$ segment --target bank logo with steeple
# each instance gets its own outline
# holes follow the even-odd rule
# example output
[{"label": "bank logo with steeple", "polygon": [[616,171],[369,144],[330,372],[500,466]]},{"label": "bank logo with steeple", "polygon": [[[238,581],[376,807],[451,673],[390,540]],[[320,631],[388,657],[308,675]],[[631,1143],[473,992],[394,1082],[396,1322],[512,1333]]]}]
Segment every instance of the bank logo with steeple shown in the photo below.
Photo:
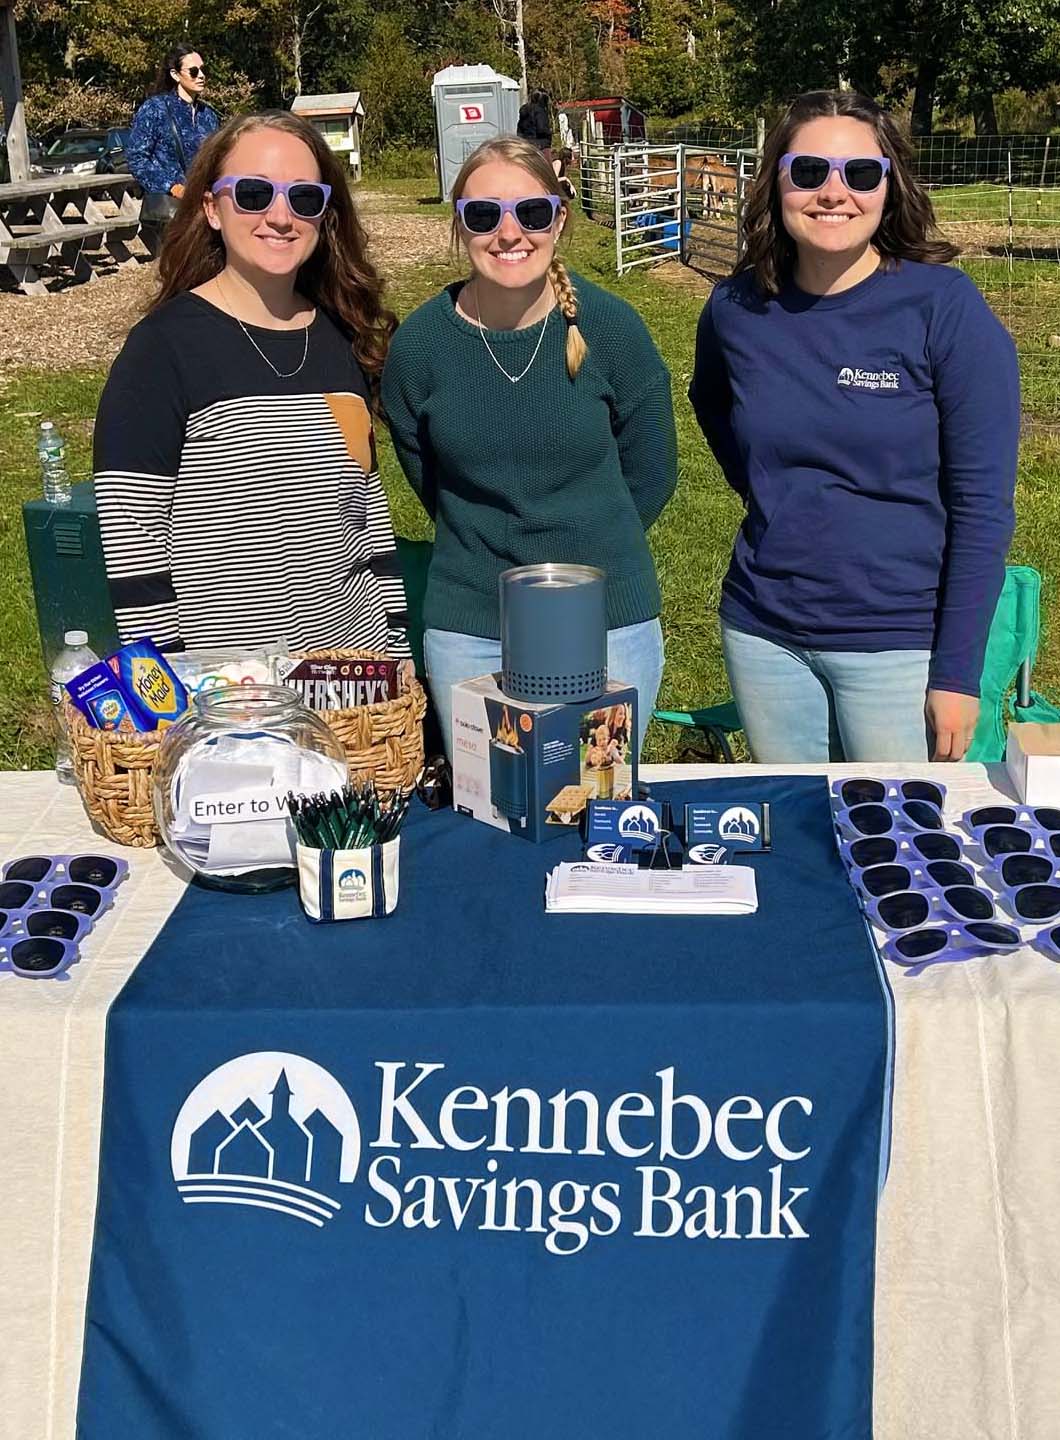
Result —
[{"label": "bank logo with steeple", "polygon": [[285,1052],[259,1052],[235,1058],[208,1074],[188,1096],[176,1120],[171,1141],[171,1163],[174,1180],[185,1204],[239,1205],[281,1213],[321,1229],[340,1209],[339,1188],[354,1181],[360,1158],[360,1128],[349,1096],[329,1072],[306,1058]]}]

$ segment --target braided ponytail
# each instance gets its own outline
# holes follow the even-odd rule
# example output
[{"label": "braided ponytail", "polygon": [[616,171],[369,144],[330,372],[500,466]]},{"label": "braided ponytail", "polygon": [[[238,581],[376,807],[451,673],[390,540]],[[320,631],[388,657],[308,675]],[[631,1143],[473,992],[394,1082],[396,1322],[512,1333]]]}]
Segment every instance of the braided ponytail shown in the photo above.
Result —
[{"label": "braided ponytail", "polygon": [[576,376],[587,354],[587,346],[577,323],[577,297],[564,262],[557,253],[553,258],[549,268],[549,278],[555,294],[559,310],[564,317],[567,327],[565,356],[568,375],[573,380]]}]

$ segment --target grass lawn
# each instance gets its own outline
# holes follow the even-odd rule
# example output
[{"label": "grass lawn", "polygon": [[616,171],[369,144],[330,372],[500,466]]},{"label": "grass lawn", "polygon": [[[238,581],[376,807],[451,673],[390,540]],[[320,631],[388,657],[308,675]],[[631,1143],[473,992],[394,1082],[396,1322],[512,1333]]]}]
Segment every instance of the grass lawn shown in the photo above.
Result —
[{"label": "grass lawn", "polygon": [[[1009,190],[1007,184],[999,183],[995,185],[983,184],[961,185],[938,184],[927,187],[939,222],[981,221],[987,223],[1006,224],[1009,213]],[[1060,227],[1060,190],[1051,184],[1047,187],[1013,187],[1011,209],[1014,223],[1027,222],[1042,222],[1054,228]]]},{"label": "grass lawn", "polygon": [[[613,265],[613,234],[579,218],[567,262],[590,279],[624,295],[644,317],[671,371],[679,442],[680,482],[676,496],[650,535],[664,595],[663,625],[667,638],[667,665],[659,704],[672,707],[722,699],[728,693],[718,646],[716,605],[740,511],[708,453],[685,397],[692,364],[695,331],[703,294],[645,269],[616,280]],[[39,490],[33,435],[41,417],[52,418],[65,435],[74,479],[89,475],[92,421],[104,374],[75,369],[52,374],[18,373],[0,387],[0,584],[5,601],[0,617],[0,769],[49,765],[48,712],[22,533],[20,504]],[[1057,577],[1060,572],[1060,440],[1030,425],[1023,446],[1017,500],[1018,528],[1010,559],[1035,565],[1044,575],[1044,630],[1036,686],[1060,695],[1060,648],[1049,636],[1056,629]],[[426,517],[402,477],[383,431],[379,451],[398,532],[415,537],[430,533]],[[400,271],[390,291],[391,304],[404,315],[453,276],[449,267],[435,265]],[[445,220],[444,207],[417,203],[432,194],[433,181],[366,182],[366,188],[398,197],[400,207]],[[1060,330],[1060,280],[1046,285],[1027,320],[1027,340]],[[1053,364],[1046,375],[1027,374],[1029,399],[1036,408],[1035,385],[1039,385],[1042,418],[1048,420],[1056,389]],[[649,736],[646,759],[671,759],[679,738],[673,728],[654,726]],[[989,281],[997,272],[991,265],[978,280]],[[1042,314],[1041,295],[1048,294],[1048,313]]]}]

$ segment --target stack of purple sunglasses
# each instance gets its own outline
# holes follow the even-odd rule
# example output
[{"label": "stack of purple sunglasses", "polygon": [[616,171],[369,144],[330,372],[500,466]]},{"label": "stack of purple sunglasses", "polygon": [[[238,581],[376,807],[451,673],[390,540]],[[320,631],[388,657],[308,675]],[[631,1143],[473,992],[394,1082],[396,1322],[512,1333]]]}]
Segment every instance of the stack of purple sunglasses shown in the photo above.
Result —
[{"label": "stack of purple sunglasses", "polygon": [[1060,808],[1006,805],[995,805],[971,810],[962,819],[963,826],[975,840],[986,860],[984,874],[1006,911],[1020,923],[1040,927],[1032,941],[1055,959],[1060,958],[1060,831]]},{"label": "stack of purple sunglasses", "polygon": [[993,896],[978,885],[976,873],[966,861],[960,838],[945,831],[942,816],[946,788],[931,781],[858,779],[833,783],[840,852],[863,908],[874,924],[890,933],[882,953],[915,976],[932,964],[969,959],[986,953],[1015,949],[1022,943],[1018,929],[998,919]]},{"label": "stack of purple sunglasses", "polygon": [[128,862],[113,857],[84,853],[53,856],[31,855],[5,863],[0,876],[0,972],[7,970],[25,978],[63,978],[80,957],[79,943],[92,928],[95,920],[112,905],[115,891],[128,874]]}]

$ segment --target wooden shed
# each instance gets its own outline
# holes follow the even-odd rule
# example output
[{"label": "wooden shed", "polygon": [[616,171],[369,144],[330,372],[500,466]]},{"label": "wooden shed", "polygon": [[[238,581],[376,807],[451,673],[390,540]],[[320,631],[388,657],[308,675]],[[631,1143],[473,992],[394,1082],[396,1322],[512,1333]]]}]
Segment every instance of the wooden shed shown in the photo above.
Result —
[{"label": "wooden shed", "polygon": [[356,182],[362,178],[360,124],[365,115],[359,91],[324,95],[300,95],[294,100],[291,110],[312,122],[334,152],[347,155],[352,177]]}]

